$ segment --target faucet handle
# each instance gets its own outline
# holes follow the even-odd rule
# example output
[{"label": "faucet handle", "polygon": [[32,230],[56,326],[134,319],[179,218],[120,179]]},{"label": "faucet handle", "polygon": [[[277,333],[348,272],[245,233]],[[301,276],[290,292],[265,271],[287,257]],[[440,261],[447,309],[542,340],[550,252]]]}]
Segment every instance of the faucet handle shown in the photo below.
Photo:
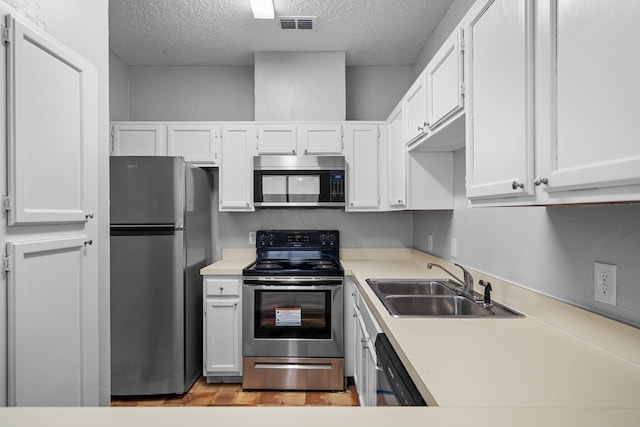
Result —
[{"label": "faucet handle", "polygon": [[491,295],[492,287],[490,283],[491,282],[486,282],[486,285],[483,280],[479,280],[479,285],[484,287],[484,304],[487,305],[491,305]]}]

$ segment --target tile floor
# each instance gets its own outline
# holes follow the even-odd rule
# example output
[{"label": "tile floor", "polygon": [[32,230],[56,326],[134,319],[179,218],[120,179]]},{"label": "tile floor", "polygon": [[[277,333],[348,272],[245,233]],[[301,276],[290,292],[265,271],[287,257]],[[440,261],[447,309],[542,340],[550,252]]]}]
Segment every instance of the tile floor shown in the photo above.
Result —
[{"label": "tile floor", "polygon": [[349,385],[344,391],[334,392],[300,391],[243,391],[240,384],[208,384],[202,376],[185,395],[166,395],[143,397],[112,397],[111,406],[157,406],[161,407],[178,406],[358,406],[358,397],[354,385]]}]

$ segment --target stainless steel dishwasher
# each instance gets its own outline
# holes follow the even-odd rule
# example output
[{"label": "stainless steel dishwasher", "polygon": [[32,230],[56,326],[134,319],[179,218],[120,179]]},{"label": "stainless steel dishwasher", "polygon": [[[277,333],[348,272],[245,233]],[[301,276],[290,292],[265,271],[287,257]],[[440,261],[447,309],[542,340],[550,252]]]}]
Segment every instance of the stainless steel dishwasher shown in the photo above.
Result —
[{"label": "stainless steel dishwasher", "polygon": [[377,378],[377,406],[427,406],[425,402],[407,371],[400,360],[387,337],[384,333],[377,334],[375,345],[378,363]]}]

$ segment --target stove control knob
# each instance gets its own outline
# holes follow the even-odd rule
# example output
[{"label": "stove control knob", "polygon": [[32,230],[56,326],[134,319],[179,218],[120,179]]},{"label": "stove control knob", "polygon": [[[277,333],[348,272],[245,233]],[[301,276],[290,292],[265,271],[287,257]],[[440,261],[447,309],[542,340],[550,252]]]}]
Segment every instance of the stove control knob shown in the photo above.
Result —
[{"label": "stove control knob", "polygon": [[329,244],[334,245],[336,240],[336,238],[335,234],[329,234],[328,237]]}]

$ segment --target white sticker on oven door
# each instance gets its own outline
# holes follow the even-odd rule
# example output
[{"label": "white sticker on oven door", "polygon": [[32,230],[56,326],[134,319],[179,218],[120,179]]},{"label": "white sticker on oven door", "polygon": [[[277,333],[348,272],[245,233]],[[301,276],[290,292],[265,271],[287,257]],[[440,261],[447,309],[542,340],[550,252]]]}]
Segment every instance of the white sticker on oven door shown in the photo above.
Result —
[{"label": "white sticker on oven door", "polygon": [[301,308],[276,308],[276,326],[301,326]]}]

